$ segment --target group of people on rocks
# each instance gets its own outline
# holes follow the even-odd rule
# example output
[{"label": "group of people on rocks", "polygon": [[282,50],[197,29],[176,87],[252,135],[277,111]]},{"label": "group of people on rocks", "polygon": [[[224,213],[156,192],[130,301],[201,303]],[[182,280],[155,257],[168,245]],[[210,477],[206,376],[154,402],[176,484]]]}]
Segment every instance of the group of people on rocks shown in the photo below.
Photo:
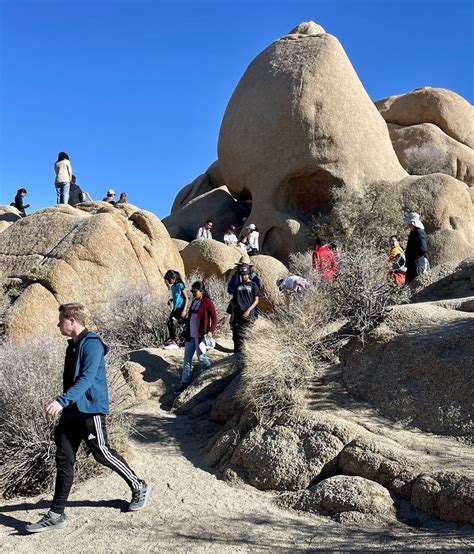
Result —
[{"label": "group of people on rocks", "polygon": [[[184,357],[181,376],[181,383],[175,391],[178,394],[185,390],[191,381],[192,371],[192,359],[195,354],[202,369],[209,368],[211,364],[206,354],[207,349],[215,347],[213,336],[218,323],[218,317],[216,309],[203,281],[195,281],[191,286],[191,298],[178,271],[170,270],[165,273],[165,280],[171,291],[171,297],[169,301],[171,311],[168,322],[169,339],[165,345],[165,349],[178,349],[180,338],[184,341]],[[230,318],[235,353],[242,352],[245,335],[248,328],[252,326],[258,316],[257,308],[260,296],[260,282],[254,267],[241,261],[236,265],[236,269],[229,282],[227,290],[231,297],[227,310]],[[181,332],[178,338],[177,331],[181,326]]]},{"label": "group of people on rocks", "polygon": [[[57,197],[57,204],[67,204],[74,206],[83,202],[94,202],[88,192],[82,191],[81,187],[77,184],[76,176],[72,173],[72,166],[68,154],[64,152],[59,152],[57,160],[54,165],[55,177],[55,186]],[[30,207],[30,204],[24,204],[24,199],[28,191],[24,188],[19,188],[14,200],[11,205],[17,208],[23,216],[26,216],[26,209]],[[115,190],[109,189],[102,201],[114,205],[127,203],[127,195],[124,191],[119,195],[119,200],[115,200]]]},{"label": "group of people on rocks", "polygon": [[[255,224],[251,223],[246,228],[246,232],[242,233],[239,239],[236,234],[236,226],[232,225],[229,226],[226,233],[224,234],[223,241],[226,245],[239,247],[243,253],[247,253],[250,257],[259,254],[259,231]],[[213,237],[212,233],[213,221],[209,218],[198,230],[196,234],[196,238],[212,239]]]}]

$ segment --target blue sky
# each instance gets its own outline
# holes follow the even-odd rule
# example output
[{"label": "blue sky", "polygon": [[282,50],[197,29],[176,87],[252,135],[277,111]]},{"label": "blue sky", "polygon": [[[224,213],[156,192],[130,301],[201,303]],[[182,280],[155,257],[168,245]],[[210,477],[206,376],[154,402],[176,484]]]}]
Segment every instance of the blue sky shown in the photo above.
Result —
[{"label": "blue sky", "polygon": [[79,184],[96,199],[101,199],[108,188],[127,193],[131,202],[162,217],[166,216],[178,191],[208,167],[216,158],[218,133],[224,110],[235,86],[252,59],[269,44],[302,21],[313,20],[339,38],[372,100],[403,93],[420,86],[448,87],[473,102],[473,3],[469,1],[420,1],[414,0],[330,1],[234,1],[56,0],[44,1],[0,0],[0,204],[10,204],[18,187],[25,187],[33,210],[56,203],[53,166],[59,151],[68,151]]}]

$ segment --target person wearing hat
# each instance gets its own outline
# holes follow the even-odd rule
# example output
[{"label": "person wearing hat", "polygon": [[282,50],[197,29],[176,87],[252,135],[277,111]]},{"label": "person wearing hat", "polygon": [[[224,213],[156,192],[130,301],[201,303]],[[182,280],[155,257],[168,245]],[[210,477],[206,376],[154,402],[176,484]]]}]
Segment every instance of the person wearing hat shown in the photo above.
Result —
[{"label": "person wearing hat", "polygon": [[247,236],[248,240],[248,245],[247,247],[249,256],[253,256],[259,254],[259,232],[255,224],[251,223],[251,224],[247,226],[248,234]]},{"label": "person wearing hat", "polygon": [[428,260],[426,255],[428,250],[427,243],[427,236],[420,218],[419,214],[413,212],[406,215],[404,219],[405,228],[410,229],[410,231],[405,251],[406,265],[406,271],[405,284],[407,285],[418,276],[421,275],[430,268]]},{"label": "person wearing hat", "polygon": [[257,316],[256,308],[259,302],[260,290],[257,284],[251,280],[250,273],[250,266],[247,264],[240,264],[237,271],[239,279],[233,291],[233,295],[231,303],[232,311],[231,323],[234,346],[234,352],[238,353],[242,351],[246,331],[254,322]]},{"label": "person wearing hat", "polygon": [[112,189],[108,189],[110,190],[107,190],[106,196],[102,201],[115,205],[116,204],[115,199],[115,191]]}]

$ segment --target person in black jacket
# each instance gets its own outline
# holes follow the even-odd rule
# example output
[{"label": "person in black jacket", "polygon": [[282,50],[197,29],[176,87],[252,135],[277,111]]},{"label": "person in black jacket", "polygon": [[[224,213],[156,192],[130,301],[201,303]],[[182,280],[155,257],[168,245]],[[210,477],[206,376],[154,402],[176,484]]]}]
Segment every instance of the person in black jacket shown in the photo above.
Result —
[{"label": "person in black jacket", "polygon": [[25,216],[27,215],[25,210],[30,207],[30,204],[23,204],[23,199],[27,194],[27,190],[24,188],[19,188],[15,197],[15,198],[13,205]]},{"label": "person in black jacket", "polygon": [[419,214],[413,212],[406,215],[404,219],[404,224],[410,231],[405,251],[406,263],[406,275],[405,284],[407,285],[417,277],[422,274],[430,268],[428,260],[426,255],[428,250],[427,243],[427,236],[420,218]]},{"label": "person in black jacket", "polygon": [[76,182],[76,176],[72,175],[70,184],[70,188],[68,204],[74,206],[83,201],[83,192],[79,186]]}]

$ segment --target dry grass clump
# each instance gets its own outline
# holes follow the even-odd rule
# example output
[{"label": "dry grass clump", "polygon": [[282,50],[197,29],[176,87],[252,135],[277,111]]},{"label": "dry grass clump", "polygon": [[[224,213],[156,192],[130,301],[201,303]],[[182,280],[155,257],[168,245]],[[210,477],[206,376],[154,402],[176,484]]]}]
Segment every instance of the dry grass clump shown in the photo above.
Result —
[{"label": "dry grass clump", "polygon": [[166,293],[157,294],[145,287],[136,288],[120,287],[124,292],[114,298],[110,303],[100,319],[95,321],[100,332],[109,342],[130,349],[136,349],[162,346],[168,336],[167,323],[170,312],[170,308],[167,303],[170,296]]},{"label": "dry grass clump", "polygon": [[329,322],[328,313],[328,299],[325,286],[308,290],[300,295],[292,295],[284,306],[276,308],[275,312],[259,321],[249,332],[244,355],[244,366],[242,372],[242,383],[239,393],[244,405],[250,407],[257,417],[262,421],[302,407],[305,392],[310,382],[317,375],[318,371],[333,353],[330,336],[323,331]]},{"label": "dry grass clump", "polygon": [[[5,498],[21,494],[31,495],[51,489],[55,475],[55,447],[53,437],[55,421],[45,415],[45,406],[62,391],[62,377],[65,347],[65,340],[48,340],[31,339],[26,343],[13,346],[5,341],[0,345],[0,491]],[[119,368],[121,357],[113,354],[107,362],[112,415],[108,419],[108,427],[111,442],[119,448],[123,448],[127,443],[130,431],[130,425],[123,412],[126,406],[126,386],[120,374]],[[102,468],[90,457],[86,457],[86,450],[82,447],[78,454],[77,478],[81,480],[98,473]]]}]

